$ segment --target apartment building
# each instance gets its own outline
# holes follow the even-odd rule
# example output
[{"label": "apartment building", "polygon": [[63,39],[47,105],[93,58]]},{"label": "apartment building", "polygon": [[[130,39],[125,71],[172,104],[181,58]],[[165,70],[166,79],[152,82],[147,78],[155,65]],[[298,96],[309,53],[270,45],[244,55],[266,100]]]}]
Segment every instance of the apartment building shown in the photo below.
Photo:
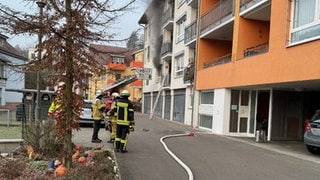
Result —
[{"label": "apartment building", "polygon": [[143,82],[143,107],[142,112],[148,114],[170,120],[190,125],[193,123],[192,113],[193,107],[193,93],[194,87],[193,71],[195,56],[197,22],[198,6],[198,1],[184,0],[153,0],[139,21],[139,24],[144,26],[145,43],[144,46],[144,67],[152,69],[151,79]]},{"label": "apartment building", "polygon": [[207,129],[217,134],[244,136],[255,136],[256,131],[262,129],[266,131],[268,140],[303,140],[304,124],[320,106],[320,63],[319,59],[320,35],[319,25],[320,21],[320,0],[301,1],[297,0],[288,1],[264,0],[199,0],[199,26],[198,47],[196,65],[196,89],[199,93],[199,98],[195,98],[195,103],[199,106],[194,113],[200,128]]},{"label": "apartment building", "polygon": [[20,66],[26,63],[27,58],[7,42],[8,37],[0,33],[0,106],[3,108],[9,108],[7,109],[15,108],[16,105],[22,101],[22,94],[15,92],[7,91],[7,89],[17,88],[24,89],[24,80],[25,74],[21,72],[21,70],[16,66]]},{"label": "apartment building", "polygon": [[97,93],[106,93],[108,90],[111,94],[113,91],[120,92],[124,89],[128,90],[131,95],[129,98],[132,101],[137,101],[141,99],[142,89],[142,80],[138,79],[136,75],[136,71],[134,69],[143,67],[143,50],[138,51],[133,49],[121,47],[95,44],[91,44],[90,47],[94,48],[97,51],[93,52],[95,60],[105,67],[106,71],[103,75],[99,76],[94,75],[93,77],[88,79],[89,85],[89,90],[86,95],[88,99],[94,99]]}]

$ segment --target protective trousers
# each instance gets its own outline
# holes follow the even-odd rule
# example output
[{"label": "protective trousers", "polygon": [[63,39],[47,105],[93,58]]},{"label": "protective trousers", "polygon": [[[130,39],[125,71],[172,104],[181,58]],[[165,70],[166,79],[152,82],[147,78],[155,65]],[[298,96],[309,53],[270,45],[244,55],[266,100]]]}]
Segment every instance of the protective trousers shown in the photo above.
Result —
[{"label": "protective trousers", "polygon": [[98,140],[99,138],[98,139],[98,135],[100,128],[101,124],[101,120],[94,120],[93,129],[93,130],[92,140]]},{"label": "protective trousers", "polygon": [[129,126],[127,125],[121,125],[117,124],[117,129],[116,133],[115,146],[117,148],[115,148],[118,153],[118,151],[122,152],[126,152],[126,148],[128,135],[129,133]]},{"label": "protective trousers", "polygon": [[111,130],[110,137],[111,139],[109,140],[114,141],[116,139],[117,125],[116,120],[117,122],[116,117],[117,116],[111,116],[111,122],[110,120],[111,124]]}]

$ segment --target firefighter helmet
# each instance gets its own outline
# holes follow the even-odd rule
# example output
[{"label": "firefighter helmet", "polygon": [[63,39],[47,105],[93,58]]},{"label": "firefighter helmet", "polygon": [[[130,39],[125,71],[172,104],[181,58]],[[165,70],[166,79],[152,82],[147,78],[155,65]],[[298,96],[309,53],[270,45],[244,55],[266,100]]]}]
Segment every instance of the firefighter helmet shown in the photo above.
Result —
[{"label": "firefighter helmet", "polygon": [[130,95],[129,91],[128,90],[124,90],[121,92],[121,96],[129,97]]},{"label": "firefighter helmet", "polygon": [[114,93],[113,91],[112,96],[116,98],[120,96],[119,93],[115,92]]}]

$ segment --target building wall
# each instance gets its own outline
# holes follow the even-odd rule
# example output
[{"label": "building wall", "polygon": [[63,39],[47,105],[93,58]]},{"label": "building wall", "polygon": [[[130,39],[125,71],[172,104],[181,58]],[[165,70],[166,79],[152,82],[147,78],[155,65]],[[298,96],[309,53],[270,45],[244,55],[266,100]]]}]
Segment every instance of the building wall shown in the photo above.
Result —
[{"label": "building wall", "polygon": [[[239,21],[239,28],[234,31],[238,31],[239,37],[235,37],[236,48],[232,49],[238,51],[232,52],[233,58],[233,62],[219,66],[215,66],[211,68],[202,69],[201,66],[210,56],[214,57],[216,52],[215,50],[220,43],[216,44],[209,41],[200,39],[199,46],[198,71],[197,74],[197,90],[219,88],[266,84],[319,79],[319,72],[318,68],[320,64],[319,58],[320,52],[315,50],[320,46],[320,41],[310,42],[294,46],[288,46],[288,39],[287,35],[290,29],[287,28],[287,18],[288,12],[284,11],[287,7],[287,1],[273,1],[271,7],[270,27],[267,22],[255,22],[251,20],[246,20],[236,14],[235,21]],[[251,44],[257,44],[265,41],[269,41],[269,49],[268,53],[262,54],[255,56],[243,58],[243,50]],[[206,1],[202,1],[204,6]],[[211,78],[214,77],[214,82]]]}]

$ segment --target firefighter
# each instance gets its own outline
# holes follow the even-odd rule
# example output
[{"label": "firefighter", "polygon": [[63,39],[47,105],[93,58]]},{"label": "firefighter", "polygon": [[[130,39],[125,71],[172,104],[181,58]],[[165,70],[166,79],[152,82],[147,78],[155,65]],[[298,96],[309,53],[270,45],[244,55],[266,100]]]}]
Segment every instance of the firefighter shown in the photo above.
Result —
[{"label": "firefighter", "polygon": [[120,97],[119,93],[115,92],[112,93],[113,99],[113,101],[111,105],[110,111],[107,112],[108,119],[108,123],[106,123],[106,130],[109,130],[110,132],[110,141],[109,139],[108,143],[114,143],[114,141],[116,137],[117,119],[116,107],[116,103]]},{"label": "firefighter", "polygon": [[92,105],[92,115],[94,122],[93,126],[92,143],[101,143],[102,140],[98,138],[98,134],[100,129],[101,123],[104,119],[103,112],[104,111],[106,106],[105,105],[101,100],[101,97],[99,96],[97,96],[93,104]]},{"label": "firefighter", "polygon": [[62,109],[61,108],[61,99],[63,95],[65,88],[65,84],[64,82],[60,82],[57,87],[57,92],[56,90],[57,95],[53,100],[48,110],[48,116],[51,116],[53,114],[55,118],[58,116]]},{"label": "firefighter", "polygon": [[117,126],[115,144],[115,151],[118,152],[126,153],[127,152],[126,148],[128,136],[130,130],[133,131],[134,121],[134,111],[132,102],[128,99],[130,95],[129,91],[127,90],[123,90],[120,95],[120,97],[116,104],[117,122]]}]

